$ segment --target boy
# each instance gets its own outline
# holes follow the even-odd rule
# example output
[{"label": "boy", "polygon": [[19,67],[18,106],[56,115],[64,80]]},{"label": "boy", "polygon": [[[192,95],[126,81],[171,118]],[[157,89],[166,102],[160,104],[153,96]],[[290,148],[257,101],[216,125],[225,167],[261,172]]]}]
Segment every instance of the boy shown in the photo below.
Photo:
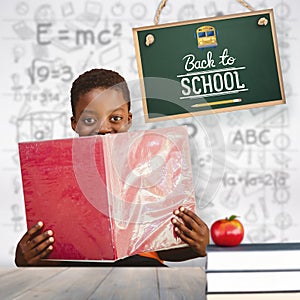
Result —
[{"label": "boy", "polygon": [[[179,238],[181,238],[189,247],[144,253],[119,260],[111,264],[105,263],[90,263],[74,262],[70,263],[58,261],[43,261],[51,252],[55,246],[54,233],[50,230],[44,230],[43,225],[41,221],[28,230],[26,234],[22,237],[17,246],[15,260],[16,266],[45,266],[54,265],[58,266],[101,265],[106,266],[110,265],[117,266],[164,266],[162,261],[181,261],[206,255],[206,247],[209,241],[209,231],[207,225],[195,214],[191,211],[181,206],[173,212],[175,217],[170,220],[174,226],[174,230]],[[131,125],[132,119],[132,115],[130,111],[130,96],[127,84],[123,77],[113,71],[102,69],[93,69],[82,74],[74,81],[71,90],[71,103],[73,116],[71,118],[71,128],[80,136],[87,136],[101,134],[111,134],[128,131]]]}]

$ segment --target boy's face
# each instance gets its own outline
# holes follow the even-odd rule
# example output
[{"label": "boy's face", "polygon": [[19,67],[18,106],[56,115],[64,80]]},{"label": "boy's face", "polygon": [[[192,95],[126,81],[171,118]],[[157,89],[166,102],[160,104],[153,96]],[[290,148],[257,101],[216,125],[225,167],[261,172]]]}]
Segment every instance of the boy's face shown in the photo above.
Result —
[{"label": "boy's face", "polygon": [[87,136],[101,134],[110,134],[128,131],[131,125],[132,115],[128,109],[128,103],[124,98],[122,92],[115,89],[110,89],[96,88],[81,96],[79,98],[75,108],[75,115],[71,119],[71,125],[73,130],[77,132],[79,136]]}]

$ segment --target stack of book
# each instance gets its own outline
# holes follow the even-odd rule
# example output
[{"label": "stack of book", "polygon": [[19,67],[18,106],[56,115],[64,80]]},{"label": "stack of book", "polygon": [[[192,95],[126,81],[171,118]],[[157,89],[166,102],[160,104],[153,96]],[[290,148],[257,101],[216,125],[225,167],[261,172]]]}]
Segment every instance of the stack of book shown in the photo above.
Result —
[{"label": "stack of book", "polygon": [[219,247],[215,245],[209,245],[207,252],[207,268],[206,272],[207,278],[207,289],[208,299],[220,299],[217,294],[233,294],[242,293],[246,294],[263,293],[282,293],[286,296],[291,293],[295,296],[300,298],[300,243],[275,243],[271,244],[242,244],[236,247]]}]

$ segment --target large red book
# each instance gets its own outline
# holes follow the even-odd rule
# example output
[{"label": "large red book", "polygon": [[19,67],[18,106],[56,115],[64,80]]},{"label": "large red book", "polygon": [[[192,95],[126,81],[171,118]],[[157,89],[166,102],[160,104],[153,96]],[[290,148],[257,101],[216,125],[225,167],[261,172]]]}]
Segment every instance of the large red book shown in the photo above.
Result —
[{"label": "large red book", "polygon": [[138,253],[184,246],[183,242],[174,233],[171,221],[173,210],[182,205],[194,211],[195,201],[187,129],[183,126],[106,135],[55,140],[19,143],[19,150],[27,224],[29,228],[40,220],[44,222],[45,228],[54,230],[55,246],[50,258],[68,260],[114,260]]}]

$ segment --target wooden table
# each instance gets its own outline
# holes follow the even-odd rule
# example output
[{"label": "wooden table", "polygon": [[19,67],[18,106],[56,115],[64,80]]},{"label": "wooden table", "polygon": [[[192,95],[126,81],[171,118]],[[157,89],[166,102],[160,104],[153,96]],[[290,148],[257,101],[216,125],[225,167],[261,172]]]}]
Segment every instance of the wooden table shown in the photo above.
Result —
[{"label": "wooden table", "polygon": [[158,299],[195,299],[199,300],[206,299],[205,293],[206,283],[206,276],[203,268],[113,268],[85,267],[69,268],[42,268],[4,268],[0,269],[0,300],[12,299],[21,300],[44,299],[53,299],[57,300],[62,299],[74,300],[93,299],[128,299],[132,300],[139,299],[149,299],[153,300]]}]

